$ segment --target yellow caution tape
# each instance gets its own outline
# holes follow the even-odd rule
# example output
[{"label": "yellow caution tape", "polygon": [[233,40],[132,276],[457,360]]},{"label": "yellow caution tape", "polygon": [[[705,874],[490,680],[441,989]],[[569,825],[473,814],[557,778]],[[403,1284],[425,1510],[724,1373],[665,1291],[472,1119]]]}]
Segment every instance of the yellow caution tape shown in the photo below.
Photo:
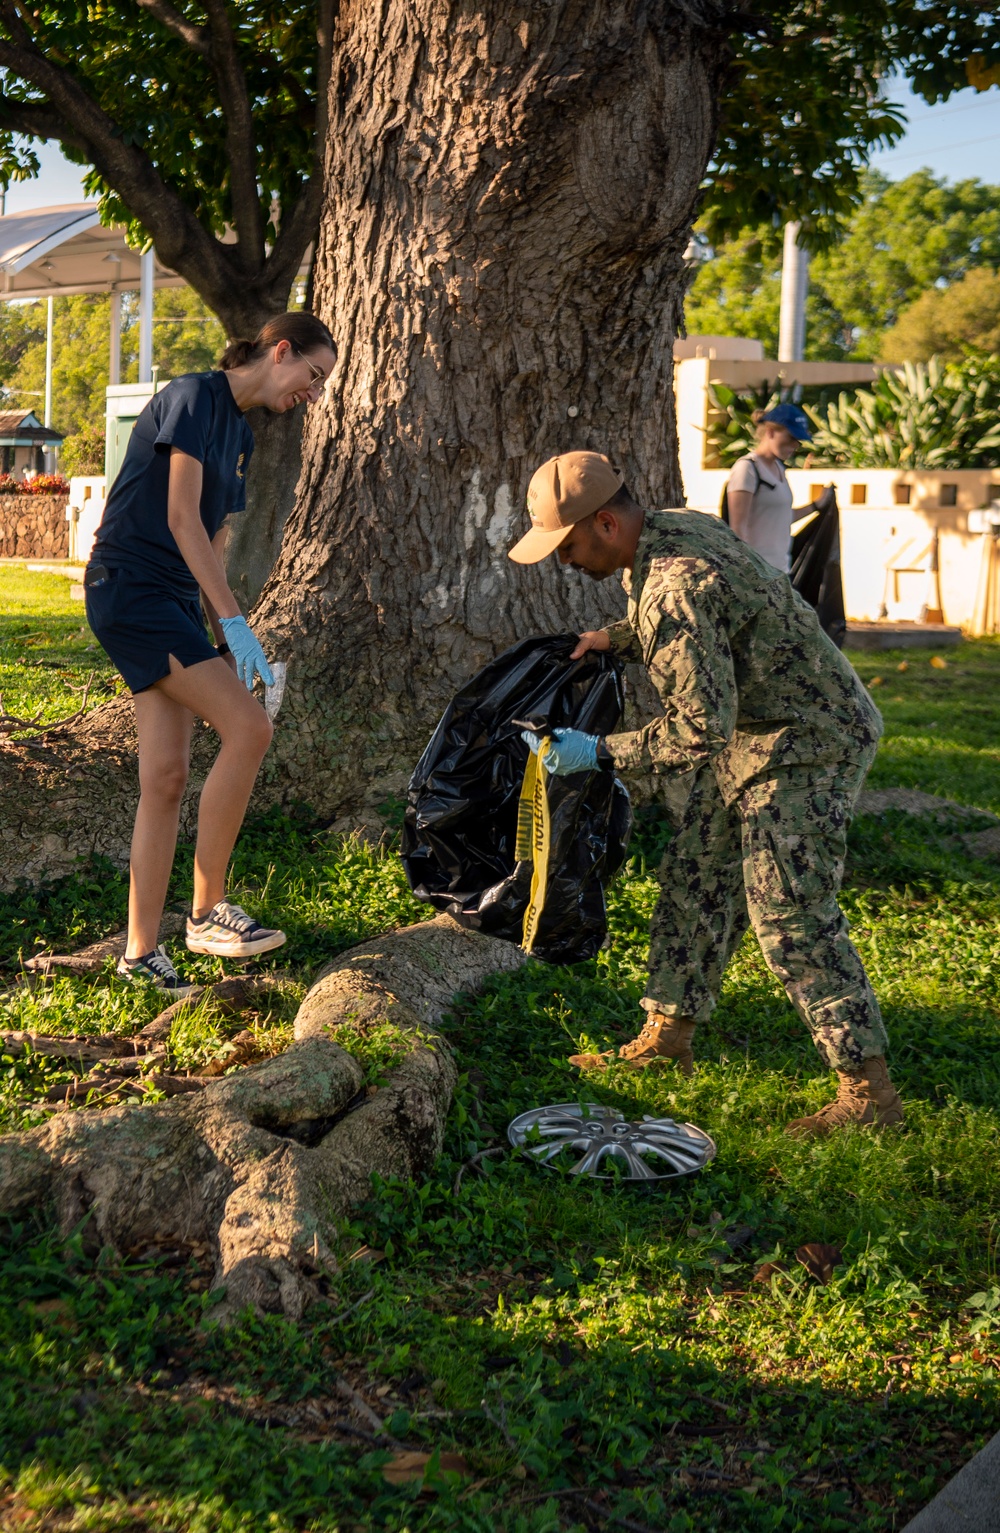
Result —
[{"label": "yellow caution tape", "polygon": [[518,861],[532,861],[533,869],[529,900],[524,919],[522,946],[527,953],[532,952],[546,898],[551,834],[551,824],[546,782],[547,775],[541,760],[551,742],[550,736],[542,739],[538,753],[530,752],[519,799],[515,856]]}]

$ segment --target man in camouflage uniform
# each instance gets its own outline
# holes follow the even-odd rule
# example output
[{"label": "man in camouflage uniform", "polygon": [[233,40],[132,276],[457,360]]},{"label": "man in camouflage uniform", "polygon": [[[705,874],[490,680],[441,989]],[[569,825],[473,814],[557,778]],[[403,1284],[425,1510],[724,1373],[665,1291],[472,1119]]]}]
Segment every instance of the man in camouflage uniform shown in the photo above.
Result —
[{"label": "man in camouflage uniform", "polygon": [[[543,764],[556,774],[596,767],[669,774],[680,823],[659,870],[661,895],[652,920],[645,1023],[636,1039],[617,1051],[619,1061],[640,1069],[660,1058],[675,1058],[685,1075],[693,1072],[691,1037],[716,1004],[726,963],[749,924],[839,1086],[836,1102],[787,1126],[796,1135],[820,1135],[849,1123],[872,1127],[902,1122],[902,1108],[885,1067],[886,1038],[877,1002],[838,904],[848,825],[881,733],[881,718],[852,668],[821,629],[814,611],[794,592],[786,575],[771,566],[715,517],[686,510],[645,513],[634,503],[607,459],[596,453],[570,453],[548,461],[533,477],[527,497],[533,528],[509,553],[516,562],[533,563],[556,551],[561,562],[600,580],[623,568],[630,601],[626,621],[581,636],[575,655],[597,648],[645,664],[665,711],[641,730],[599,738],[558,729]],[[579,1066],[606,1068],[610,1056],[573,1056]]]}]

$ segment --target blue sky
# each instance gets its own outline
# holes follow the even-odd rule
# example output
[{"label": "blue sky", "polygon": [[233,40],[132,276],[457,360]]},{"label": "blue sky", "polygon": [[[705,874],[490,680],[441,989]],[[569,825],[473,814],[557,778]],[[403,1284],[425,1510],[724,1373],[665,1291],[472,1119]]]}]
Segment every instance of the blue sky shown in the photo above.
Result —
[{"label": "blue sky", "polygon": [[[899,85],[890,92],[891,98],[905,107],[909,123],[907,134],[896,149],[874,155],[872,163],[893,179],[899,179],[926,165],[934,172],[952,181],[972,177],[1000,184],[1000,88],[977,94],[971,87],[952,96],[948,102],[931,108],[914,96],[905,85]],[[43,169],[37,180],[12,186],[7,193],[6,208],[7,212],[83,200],[80,169],[66,162],[55,145],[42,145],[39,151]]]}]

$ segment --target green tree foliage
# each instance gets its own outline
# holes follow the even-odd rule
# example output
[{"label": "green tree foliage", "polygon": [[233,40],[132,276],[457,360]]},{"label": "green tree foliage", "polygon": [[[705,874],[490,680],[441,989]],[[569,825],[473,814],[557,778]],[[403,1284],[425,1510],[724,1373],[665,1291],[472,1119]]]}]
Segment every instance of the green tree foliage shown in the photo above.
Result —
[{"label": "green tree foliage", "polygon": [[6,398],[6,389],[17,370],[26,351],[40,340],[44,342],[45,328],[44,308],[36,304],[0,303],[0,399],[4,400],[3,408],[15,408],[23,404],[25,408],[33,408],[31,399]]},{"label": "green tree foliage", "polygon": [[0,6],[0,186],[38,173],[37,139],[58,139],[70,160],[92,169],[85,182],[87,193],[99,197],[104,222],[125,224],[137,245],[152,237],[162,261],[191,282],[234,332],[246,330],[267,313],[282,309],[318,222],[333,0],[177,0],[143,0],[118,6],[107,0],[46,0],[34,6],[6,0]]},{"label": "green tree foliage", "polygon": [[930,288],[904,311],[894,326],[885,333],[881,353],[887,361],[924,361],[935,355],[950,361],[958,361],[970,350],[1000,354],[1000,273],[988,267],[975,267],[947,288]]},{"label": "green tree foliage", "polygon": [[[881,358],[885,330],[924,292],[937,284],[953,284],[978,267],[1000,268],[1000,188],[972,179],[950,185],[923,169],[897,183],[874,171],[866,172],[860,183],[861,201],[849,219],[842,242],[812,258],[807,306],[806,355],[808,359]],[[781,268],[781,234],[768,226],[742,232],[701,265],[688,296],[685,315],[689,333],[754,336],[764,343],[766,355],[776,355]]]},{"label": "green tree foliage", "polygon": [[[72,0],[0,0],[0,184],[37,173],[36,140],[57,138],[71,159],[94,168],[87,184],[107,221],[127,221],[136,240],[152,237],[163,262],[186,277],[235,334],[255,314],[281,308],[319,219],[327,79],[340,64],[334,37],[335,0],[146,0],[127,5]],[[761,0],[750,10],[733,9],[719,0],[673,1],[678,25],[697,27],[716,54],[728,48],[733,65],[722,97],[716,156],[708,174],[704,219],[712,241],[798,216],[816,247],[831,242],[860,195],[859,173],[874,147],[895,141],[903,130],[900,112],[882,99],[882,80],[896,68],[925,100],[936,101],[971,83],[983,89],[1000,79],[1000,13],[962,0]],[[528,2],[524,14],[541,71],[572,81],[572,27],[566,6]],[[628,50],[628,6],[609,16],[609,72]],[[236,232],[234,244],[220,241],[226,227]]]},{"label": "green tree foliage", "polygon": [[60,468],[67,478],[74,476],[103,476],[105,464],[105,421],[92,419],[64,440],[59,449]]},{"label": "green tree foliage", "polygon": [[[54,299],[52,421],[55,428],[69,435],[103,419],[109,365],[110,299],[103,295],[81,295]],[[161,379],[214,367],[225,341],[222,327],[194,292],[185,288],[157,290],[154,300],[153,358]],[[5,377],[4,396],[7,408],[33,408],[41,416],[45,371],[45,304],[3,305],[0,313],[15,313],[28,338],[9,366],[4,334],[0,331],[0,377]],[[136,382],[138,374],[138,318],[136,294],[123,294],[121,342],[121,381]]]},{"label": "green tree foliage", "polygon": [[1000,11],[963,0],[759,0],[739,19],[747,34],[736,44],[729,88],[723,95],[717,152],[707,182],[704,225],[713,244],[762,225],[775,229],[791,219],[802,219],[805,243],[816,249],[833,243],[863,194],[861,173],[873,149],[896,141],[905,129],[901,112],[883,100],[880,87],[890,68],[909,80],[916,94],[932,104],[971,84],[982,90],[1000,82]]}]

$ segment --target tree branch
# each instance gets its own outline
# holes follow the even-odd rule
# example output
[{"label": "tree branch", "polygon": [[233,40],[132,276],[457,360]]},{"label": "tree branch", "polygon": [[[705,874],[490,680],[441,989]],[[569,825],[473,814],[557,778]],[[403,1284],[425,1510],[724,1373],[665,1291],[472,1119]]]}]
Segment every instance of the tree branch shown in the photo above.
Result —
[{"label": "tree branch", "polygon": [[312,171],[292,209],[282,212],[281,227],[267,264],[278,273],[287,273],[293,281],[309,244],[316,239],[322,204],[324,163],[329,116],[329,92],[332,69],[333,28],[339,0],[319,0],[317,11],[316,104],[313,164]]},{"label": "tree branch", "polygon": [[207,58],[210,53],[210,42],[205,29],[192,24],[166,0],[136,0],[137,5],[148,12],[168,30],[183,41],[195,51]]},{"label": "tree branch", "polygon": [[12,131],[43,140],[54,139],[72,149],[86,152],[87,147],[80,138],[75,135],[69,125],[50,109],[47,103],[22,101],[0,93],[0,130]]},{"label": "tree branch", "polygon": [[147,155],[135,145],[124,141],[115,123],[68,71],[52,64],[30,40],[10,0],[0,0],[0,18],[7,22],[10,31],[27,40],[22,45],[0,36],[0,65],[46,94],[55,115],[77,135],[78,145],[108,184],[113,186],[151,236],[162,261],[186,279],[218,313],[232,302],[232,281],[239,271],[232,254],[207,231],[174,190],[165,182]]},{"label": "tree branch", "polygon": [[251,105],[245,72],[241,65],[225,0],[202,0],[208,15],[212,41],[209,55],[218,85],[221,105],[226,122],[226,150],[230,168],[233,221],[237,233],[242,263],[249,273],[256,273],[265,262],[264,237],[265,225],[257,176],[256,138]]}]

